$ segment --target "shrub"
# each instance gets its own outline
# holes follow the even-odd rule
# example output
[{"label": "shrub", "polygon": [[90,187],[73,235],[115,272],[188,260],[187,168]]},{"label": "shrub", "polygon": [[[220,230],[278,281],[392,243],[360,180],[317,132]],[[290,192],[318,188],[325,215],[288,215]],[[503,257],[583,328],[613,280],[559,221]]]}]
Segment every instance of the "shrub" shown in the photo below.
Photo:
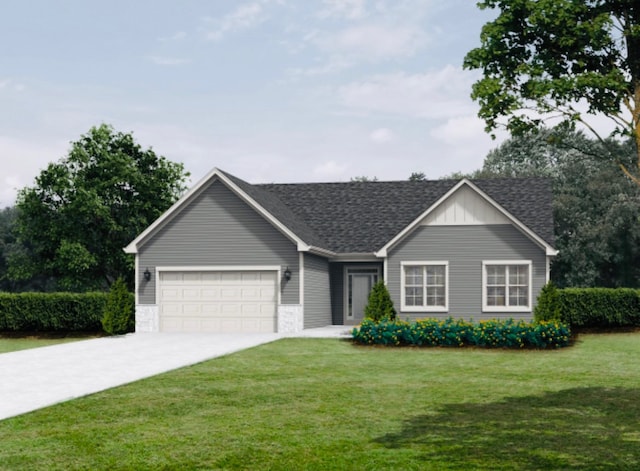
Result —
[{"label": "shrub", "polygon": [[537,299],[537,303],[534,312],[534,319],[539,322],[542,321],[561,321],[561,313],[559,297],[559,293],[553,282],[550,281],[543,286]]},{"label": "shrub", "polygon": [[123,334],[134,331],[135,327],[134,302],[131,295],[128,290],[124,279],[121,277],[115,281],[111,287],[105,307],[102,319],[102,326],[105,332],[111,335]]},{"label": "shrub", "polygon": [[385,283],[381,280],[374,285],[369,295],[368,302],[364,313],[366,318],[376,321],[380,321],[384,319],[389,320],[394,320],[396,317],[396,311]]},{"label": "shrub", "polygon": [[353,328],[352,335],[355,342],[367,345],[400,345],[455,347],[474,346],[489,348],[557,348],[569,346],[570,341],[570,330],[567,325],[556,322],[540,322],[530,323],[511,319],[505,320],[490,320],[473,323],[458,319],[449,318],[445,320],[431,319],[423,319],[412,323],[400,321],[383,320],[378,322],[366,318],[358,328]]},{"label": "shrub", "polygon": [[88,293],[29,293],[0,293],[0,331],[49,332],[98,332],[102,330],[101,321],[103,311],[107,301],[107,293],[98,292]]},{"label": "shrub", "polygon": [[567,288],[558,291],[559,297],[559,306],[562,322],[570,324],[572,327],[599,328],[640,327],[640,290],[627,288]]}]

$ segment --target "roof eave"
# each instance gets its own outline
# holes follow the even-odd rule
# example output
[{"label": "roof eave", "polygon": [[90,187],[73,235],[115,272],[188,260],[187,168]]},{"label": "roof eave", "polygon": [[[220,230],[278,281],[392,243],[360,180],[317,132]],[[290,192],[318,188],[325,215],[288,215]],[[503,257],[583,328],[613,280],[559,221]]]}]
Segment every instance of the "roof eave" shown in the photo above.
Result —
[{"label": "roof eave", "polygon": [[378,257],[386,257],[389,249],[395,245],[413,231],[420,223],[425,218],[463,185],[467,185],[508,219],[521,231],[544,250],[547,255],[552,256],[557,255],[558,251],[504,208],[467,178],[463,178],[457,183],[426,210],[415,219],[379,250],[374,254]]},{"label": "roof eave", "polygon": [[298,251],[308,251],[310,246],[251,197],[232,181],[221,171],[215,167],[202,178],[177,201],[128,245],[124,249],[125,253],[136,254],[144,241],[157,230],[167,221],[171,219],[185,204],[204,189],[208,183],[217,178],[221,181],[239,197],[256,211],[264,217],[297,246]]}]

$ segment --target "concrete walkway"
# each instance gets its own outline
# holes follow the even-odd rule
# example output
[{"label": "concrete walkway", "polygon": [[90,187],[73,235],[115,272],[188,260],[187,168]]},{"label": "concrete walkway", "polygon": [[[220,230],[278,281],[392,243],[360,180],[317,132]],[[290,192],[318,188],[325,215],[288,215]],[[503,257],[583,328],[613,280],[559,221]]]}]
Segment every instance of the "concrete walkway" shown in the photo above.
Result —
[{"label": "concrete walkway", "polygon": [[342,326],[329,326],[324,328],[306,330],[299,334],[292,335],[272,334],[131,334],[124,336],[108,337],[0,354],[0,420],[159,374],[287,337],[348,338],[349,328]]}]

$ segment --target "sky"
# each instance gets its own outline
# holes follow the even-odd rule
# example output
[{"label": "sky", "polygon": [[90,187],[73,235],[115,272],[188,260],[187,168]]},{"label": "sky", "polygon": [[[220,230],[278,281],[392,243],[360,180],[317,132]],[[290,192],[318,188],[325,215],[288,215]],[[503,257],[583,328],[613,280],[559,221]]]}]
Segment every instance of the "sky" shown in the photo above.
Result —
[{"label": "sky", "polygon": [[431,180],[458,171],[467,172],[481,167],[487,152],[499,144],[487,135],[469,93],[480,72],[461,70],[465,53],[478,46],[481,26],[492,18],[492,12],[480,11],[473,0],[110,0],[29,0],[4,4],[0,24],[0,207],[13,205],[18,188],[34,185],[34,179],[48,164],[66,157],[71,143],[102,123],[111,124],[116,131],[131,132],[138,143],[175,162],[182,162],[194,183],[216,166],[252,183],[342,181],[364,175],[382,180],[406,180],[412,172],[423,172]]}]

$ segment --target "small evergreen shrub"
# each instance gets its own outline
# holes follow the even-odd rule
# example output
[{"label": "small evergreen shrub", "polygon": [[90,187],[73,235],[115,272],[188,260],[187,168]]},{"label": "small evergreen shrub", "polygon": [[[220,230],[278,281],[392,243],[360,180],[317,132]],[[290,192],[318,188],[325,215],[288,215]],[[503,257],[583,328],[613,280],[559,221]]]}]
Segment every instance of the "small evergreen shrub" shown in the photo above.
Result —
[{"label": "small evergreen shrub", "polygon": [[134,301],[126,286],[125,280],[121,277],[115,281],[111,287],[103,314],[102,321],[102,326],[105,332],[111,335],[118,335],[133,332],[135,328],[135,318]]},{"label": "small evergreen shrub", "polygon": [[359,327],[353,329],[352,334],[354,342],[367,345],[376,345],[442,347],[455,347],[474,346],[488,348],[557,348],[569,346],[571,332],[567,325],[556,322],[530,322],[510,320],[489,320],[476,323],[450,318],[445,320],[433,319],[425,319],[412,322],[384,320],[377,322],[366,318]]},{"label": "small evergreen shrub", "polygon": [[367,306],[365,308],[365,318],[378,322],[382,320],[394,320],[396,317],[396,312],[388,290],[386,284],[381,280],[374,285],[369,295]]},{"label": "small evergreen shrub", "polygon": [[552,282],[550,281],[543,286],[538,296],[536,306],[534,310],[534,319],[537,321],[560,321],[562,317],[562,313],[560,307],[559,291]]}]

